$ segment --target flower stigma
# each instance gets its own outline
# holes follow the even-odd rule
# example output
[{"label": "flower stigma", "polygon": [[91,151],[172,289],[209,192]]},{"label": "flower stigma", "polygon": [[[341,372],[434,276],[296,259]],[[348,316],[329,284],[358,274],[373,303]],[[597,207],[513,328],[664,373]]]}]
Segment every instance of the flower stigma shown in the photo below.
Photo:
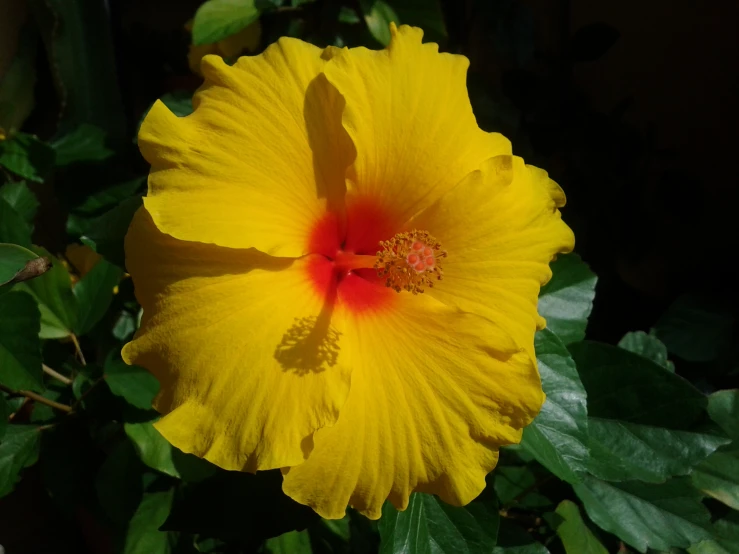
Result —
[{"label": "flower stigma", "polygon": [[414,230],[408,232],[398,233],[392,239],[378,243],[383,249],[377,253],[377,260],[374,265],[379,277],[384,278],[386,286],[393,289],[397,292],[404,290],[414,294],[423,293],[426,287],[433,288],[434,281],[443,279],[443,271],[440,264],[441,260],[447,256],[447,252],[441,249],[441,244],[426,231]]}]

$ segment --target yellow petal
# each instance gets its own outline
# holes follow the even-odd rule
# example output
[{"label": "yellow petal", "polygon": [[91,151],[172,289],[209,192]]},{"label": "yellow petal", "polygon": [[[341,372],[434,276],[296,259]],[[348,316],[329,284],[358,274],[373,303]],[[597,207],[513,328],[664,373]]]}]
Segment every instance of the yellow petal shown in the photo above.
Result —
[{"label": "yellow petal", "polygon": [[536,308],[540,287],[551,278],[549,263],[557,253],[571,251],[574,245],[574,234],[562,220],[559,208],[566,202],[562,190],[540,169],[525,165],[522,159],[510,156],[500,156],[486,161],[480,170],[472,173],[455,188],[411,221],[408,226],[428,230],[442,245],[449,255],[444,261],[444,279],[428,293],[447,304],[488,317],[512,334],[519,345],[533,354],[533,338],[539,319]]},{"label": "yellow petal", "polygon": [[176,117],[160,102],[155,103],[141,127],[138,140],[142,153],[152,166],[145,205],[161,231],[179,239],[209,243],[235,248],[255,248],[275,256],[297,256],[307,253],[310,231],[324,214],[329,199],[342,197],[344,170],[355,154],[340,121],[343,100],[319,74],[327,62],[321,58],[321,49],[295,39],[282,39],[258,56],[240,58],[234,66],[228,66],[217,56],[205,56],[201,66],[206,82],[194,98],[195,113],[183,118]]},{"label": "yellow petal", "polygon": [[162,385],[154,407],[164,415],[156,427],[174,446],[207,459],[225,469],[252,471],[299,464],[310,450],[310,435],[317,429],[335,422],[348,393],[350,376],[342,349],[343,340],[325,306],[328,283],[318,283],[308,275],[310,259],[275,259],[254,250],[230,249],[211,245],[179,241],[158,231],[147,211],[138,211],[126,239],[127,267],[133,278],[137,297],[144,310],[142,327],[123,351],[125,362],[142,366],[154,374]]},{"label": "yellow petal", "polygon": [[[342,121],[357,149],[357,159],[347,172],[348,248],[354,251],[373,251],[378,241],[393,236],[400,225],[423,207],[454,186],[484,161],[493,156],[512,153],[509,141],[501,135],[480,130],[471,109],[466,86],[467,58],[457,55],[439,54],[437,44],[422,44],[422,30],[405,26],[398,29],[391,25],[392,40],[387,49],[380,51],[355,48],[333,58],[324,71],[328,79],[347,101]],[[376,217],[378,213],[387,214],[382,218]]]},{"label": "yellow petal", "polygon": [[314,436],[314,450],[305,462],[287,470],[282,488],[289,496],[314,508],[324,518],[342,518],[348,503],[372,519],[380,518],[382,503],[388,498],[401,510],[407,506],[409,494],[414,490],[438,494],[444,501],[456,505],[468,503],[484,489],[486,475],[496,464],[499,445],[519,442],[522,428],[538,413],[544,398],[536,369],[528,354],[518,350],[513,340],[489,320],[453,309],[426,295],[398,294],[391,309],[347,313],[346,355],[353,368],[351,389],[336,426],[319,430]]},{"label": "yellow petal", "polygon": [[84,277],[103,257],[87,245],[75,244],[69,244],[65,251],[65,257],[71,264],[79,277]]}]

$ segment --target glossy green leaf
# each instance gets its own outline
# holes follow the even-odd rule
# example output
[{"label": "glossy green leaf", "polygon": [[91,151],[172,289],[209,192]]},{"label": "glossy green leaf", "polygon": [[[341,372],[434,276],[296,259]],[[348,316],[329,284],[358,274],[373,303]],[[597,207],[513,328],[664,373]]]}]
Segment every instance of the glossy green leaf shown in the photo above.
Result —
[{"label": "glossy green leaf", "polygon": [[735,441],[739,441],[739,389],[728,389],[726,390],[718,391],[710,395],[708,401],[708,412],[710,416],[722,429],[730,437]]},{"label": "glossy green leaf", "polygon": [[257,20],[261,13],[259,3],[254,0],[207,0],[197,11],[195,15],[192,32],[192,40],[195,45],[209,44],[217,42],[237,33]]},{"label": "glossy green leaf", "polygon": [[578,482],[579,474],[586,469],[588,460],[588,430],[586,393],[576,369],[575,364],[567,349],[553,332],[548,329],[544,329],[536,334],[535,345],[543,389],[547,396],[544,406],[534,422],[524,429],[522,445],[539,462],[561,479],[571,482]]},{"label": "glossy green leaf", "polygon": [[35,195],[24,181],[6,183],[0,187],[0,198],[6,201],[21,218],[31,227],[37,211],[39,203]]},{"label": "glossy green leaf", "polygon": [[739,512],[730,512],[725,518],[717,520],[712,524],[711,528],[713,539],[701,542],[687,549],[690,554],[739,554]]},{"label": "glossy green leaf", "polygon": [[466,554],[490,552],[495,545],[499,521],[497,509],[488,508],[483,502],[474,502],[464,507],[455,507],[446,504],[433,495],[414,492],[411,496],[407,510],[399,512],[388,501],[383,507],[383,513],[379,526],[381,541],[380,553],[385,554],[403,553],[416,554],[439,554],[443,553]]},{"label": "glossy green leaf", "polygon": [[147,410],[152,409],[152,402],[159,390],[159,383],[153,375],[141,367],[128,365],[122,359],[115,359],[106,363],[104,377],[110,389],[114,394],[123,398],[129,403],[137,408]]},{"label": "glossy green leaf", "polygon": [[591,312],[597,278],[579,256],[574,253],[560,256],[551,265],[554,277],[541,289],[538,305],[539,313],[547,320],[547,328],[556,333],[563,343],[568,344],[583,340],[588,319]]},{"label": "glossy green leaf", "polygon": [[607,550],[588,527],[583,520],[577,505],[571,501],[565,500],[559,504],[555,512],[564,520],[556,527],[556,533],[560,538],[567,554],[608,554]]},{"label": "glossy green leaf", "polygon": [[160,526],[166,521],[171,509],[174,491],[170,490],[163,492],[146,493],[128,526],[124,542],[123,554],[169,554],[174,544],[174,538],[171,533],[159,530]]},{"label": "glossy green leaf", "polygon": [[52,148],[32,135],[24,133],[18,133],[11,139],[0,142],[0,165],[9,171],[27,180],[37,182],[43,182],[53,167],[54,161],[54,152]]},{"label": "glossy green leaf", "polygon": [[35,302],[28,294],[14,291],[0,296],[0,383],[15,390],[29,390],[40,391],[44,389],[42,374],[41,346],[39,339],[40,315]]},{"label": "glossy green leaf", "polygon": [[0,198],[0,242],[16,244],[27,248],[31,246],[31,236],[32,230],[30,226],[19,213],[14,210],[11,206],[4,198]]},{"label": "glossy green leaf", "polygon": [[40,432],[36,426],[14,424],[7,427],[5,434],[0,440],[0,498],[10,493],[14,488],[21,470],[36,463],[38,458],[40,441]]},{"label": "glossy green leaf", "polygon": [[144,464],[163,473],[189,481],[199,481],[212,475],[216,469],[213,465],[202,459],[190,454],[186,454],[174,447],[156,430],[151,422],[143,423],[126,423],[124,427],[126,433],[133,443],[139,457]]},{"label": "glossy green leaf", "polygon": [[265,549],[268,554],[311,554],[312,552],[310,537],[307,531],[292,531],[276,537],[268,539],[265,544]]},{"label": "glossy green leaf", "polygon": [[677,475],[684,475],[729,440],[717,431],[705,431],[707,398],[688,382],[647,359],[622,349],[608,345],[586,341],[569,347],[588,395],[590,461],[588,465],[589,472],[602,479],[618,481],[637,479],[656,483]]},{"label": "glossy green leaf", "polygon": [[14,279],[19,272],[25,268],[28,262],[38,257],[35,253],[25,248],[15,244],[0,243],[0,286],[7,284]]},{"label": "glossy green leaf", "polygon": [[100,260],[88,273],[83,276],[75,286],[73,290],[78,305],[77,323],[75,331],[77,335],[83,335],[90,331],[95,325],[106,313],[112,301],[114,294],[114,290],[123,275],[123,271],[118,267],[104,260]]},{"label": "glossy green leaf", "polygon": [[614,534],[643,554],[647,549],[666,550],[672,547],[684,548],[711,537],[708,529],[710,514],[700,501],[700,493],[691,487],[688,480],[677,478],[658,485],[637,482],[609,483],[587,476],[582,482],[574,485],[575,492],[581,500],[590,519],[603,529]]},{"label": "glossy green leaf", "polygon": [[106,134],[104,130],[94,125],[83,123],[70,132],[53,141],[51,145],[56,153],[55,163],[56,167],[64,167],[76,163],[83,162],[100,161],[111,157],[114,152],[105,146]]},{"label": "glossy green leaf", "polygon": [[124,239],[131,221],[135,212],[142,204],[142,197],[136,196],[128,199],[101,215],[89,221],[85,233],[80,240],[111,262],[121,267],[125,267]]},{"label": "glossy green leaf", "polygon": [[739,447],[730,448],[726,450],[720,450],[715,452],[695,468],[690,475],[693,486],[705,494],[712,497],[735,510],[739,510]]},{"label": "glossy green leaf", "polygon": [[74,208],[74,213],[90,215],[109,210],[138,193],[145,186],[146,180],[143,176],[107,188],[94,194],[87,196],[83,202]]},{"label": "glossy green leaf", "polygon": [[731,344],[734,319],[729,308],[715,300],[689,295],[683,295],[672,304],[655,325],[655,333],[671,352],[687,361],[703,362],[716,360]]},{"label": "glossy green leaf", "polygon": [[46,339],[51,339],[67,337],[71,335],[76,326],[77,308],[77,300],[72,291],[71,279],[68,271],[60,261],[52,256],[44,248],[34,247],[33,251],[40,256],[48,256],[52,261],[52,268],[40,277],[15,285],[15,289],[27,291],[37,302],[41,315],[41,327],[39,337]]},{"label": "glossy green leaf", "polygon": [[666,346],[654,335],[641,331],[627,333],[618,344],[619,347],[644,357],[664,367],[670,371],[675,372],[674,364],[668,360],[668,352]]},{"label": "glossy green leaf", "polygon": [[400,23],[399,17],[395,12],[390,4],[384,0],[360,0],[360,3],[366,24],[372,36],[382,45],[386,46],[390,43],[391,37],[389,26],[391,22]]}]

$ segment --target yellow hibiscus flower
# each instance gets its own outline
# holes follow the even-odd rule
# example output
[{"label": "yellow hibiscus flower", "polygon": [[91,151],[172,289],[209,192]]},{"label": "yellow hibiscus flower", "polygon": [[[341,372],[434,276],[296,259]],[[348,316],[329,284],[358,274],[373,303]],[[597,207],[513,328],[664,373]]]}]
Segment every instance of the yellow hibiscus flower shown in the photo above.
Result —
[{"label": "yellow hibiscus flower", "polygon": [[349,504],[370,518],[379,518],[385,499],[404,510],[413,491],[433,492],[449,504],[464,505],[479,495],[503,445],[517,443],[544,401],[532,343],[536,329],[544,324],[536,309],[539,288],[552,276],[548,264],[556,253],[571,250],[575,239],[558,214],[565,195],[544,173],[512,155],[508,139],[478,129],[464,84],[468,62],[464,57],[438,53],[436,44],[422,44],[421,29],[391,26],[392,40],[387,50],[319,48],[295,39],[282,39],[259,56],[242,58],[232,67],[213,55],[202,60],[205,84],[195,97],[193,115],[178,119],[159,101],[150,111],[138,135],[142,153],[152,166],[145,205],[136,215],[126,238],[127,262],[144,315],[141,328],[124,350],[125,361],[148,368],[162,384],[154,407],[164,415],[155,426],[172,444],[230,470],[252,471],[282,468],[284,492],[327,518],[341,518]]},{"label": "yellow hibiscus flower", "polygon": [[[222,57],[226,60],[230,60],[244,52],[254,52],[258,48],[262,33],[260,21],[257,20],[240,31],[215,43],[205,44],[200,45],[190,44],[188,50],[188,66],[193,73],[202,76],[200,65],[203,57],[210,54],[218,55]],[[189,20],[185,25],[185,30],[191,34],[193,25],[193,20]]]}]

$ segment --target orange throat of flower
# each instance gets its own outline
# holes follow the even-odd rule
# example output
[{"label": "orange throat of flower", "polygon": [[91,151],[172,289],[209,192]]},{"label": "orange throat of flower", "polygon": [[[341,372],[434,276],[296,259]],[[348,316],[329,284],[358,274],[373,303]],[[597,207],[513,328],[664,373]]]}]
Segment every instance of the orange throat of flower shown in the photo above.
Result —
[{"label": "orange throat of flower", "polygon": [[409,232],[399,233],[389,240],[379,242],[381,249],[375,256],[351,254],[344,252],[338,253],[334,261],[338,269],[349,271],[356,269],[375,269],[378,276],[384,280],[386,286],[398,292],[405,290],[414,294],[423,293],[425,289],[433,287],[435,281],[443,279],[442,261],[448,254],[442,249],[440,243],[426,231],[413,230]]}]

